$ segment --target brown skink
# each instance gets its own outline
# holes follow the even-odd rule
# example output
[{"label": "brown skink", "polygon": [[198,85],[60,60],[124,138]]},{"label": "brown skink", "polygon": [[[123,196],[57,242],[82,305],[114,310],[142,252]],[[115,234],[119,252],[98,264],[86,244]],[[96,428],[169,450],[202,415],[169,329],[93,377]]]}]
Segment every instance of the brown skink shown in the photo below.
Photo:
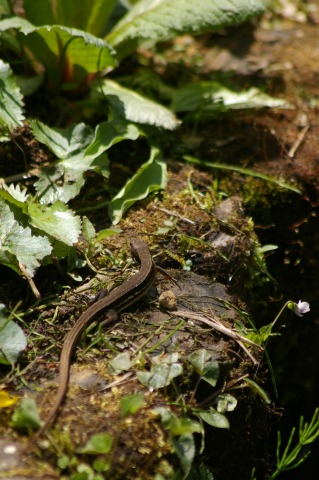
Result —
[{"label": "brown skink", "polygon": [[[58,389],[54,403],[44,423],[36,433],[32,439],[33,442],[42,435],[49,425],[56,417],[67,391],[69,380],[70,364],[72,353],[84,329],[93,322],[103,320],[109,311],[121,312],[141,298],[153,284],[155,279],[155,267],[148,246],[144,241],[135,238],[130,240],[131,248],[131,252],[136,261],[140,264],[140,268],[139,272],[111,292],[108,296],[97,301],[86,310],[80,317],[67,335],[64,342],[60,357],[60,364]],[[113,318],[106,319],[106,323],[114,323],[114,315]]]}]

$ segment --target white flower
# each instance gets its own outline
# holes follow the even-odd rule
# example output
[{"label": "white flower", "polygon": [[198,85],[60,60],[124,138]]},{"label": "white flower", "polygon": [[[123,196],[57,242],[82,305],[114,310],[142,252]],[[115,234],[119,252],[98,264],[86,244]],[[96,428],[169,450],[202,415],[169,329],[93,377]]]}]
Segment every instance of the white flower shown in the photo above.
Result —
[{"label": "white flower", "polygon": [[295,314],[300,317],[303,317],[303,313],[304,314],[310,311],[310,306],[308,302],[302,302],[300,299],[296,305],[294,302],[293,309]]}]

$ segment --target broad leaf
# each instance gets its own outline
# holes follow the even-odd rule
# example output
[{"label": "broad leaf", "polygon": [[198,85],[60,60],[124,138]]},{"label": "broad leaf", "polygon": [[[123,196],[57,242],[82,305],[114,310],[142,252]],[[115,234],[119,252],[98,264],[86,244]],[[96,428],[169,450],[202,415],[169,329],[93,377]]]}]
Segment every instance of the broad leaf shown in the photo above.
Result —
[{"label": "broad leaf", "polygon": [[152,391],[152,390],[162,388],[169,385],[171,383],[172,379],[182,374],[183,369],[181,365],[177,363],[178,364],[166,365],[152,365],[150,372],[144,371],[137,371],[137,377],[140,382]]},{"label": "broad leaf", "polygon": [[196,413],[203,421],[212,426],[218,428],[223,428],[227,429],[230,427],[228,419],[222,414],[217,411],[212,407],[210,407],[209,410],[201,410],[196,412]]},{"label": "broad leaf", "polygon": [[21,263],[27,271],[29,276],[33,276],[35,269],[40,265],[39,260],[42,260],[45,256],[50,255],[52,248],[48,239],[39,235],[33,235],[29,227],[25,227],[16,220],[8,205],[7,206],[2,198],[0,200],[0,263],[8,266],[19,273],[19,263]]},{"label": "broad leaf", "polygon": [[79,453],[96,455],[99,454],[108,454],[111,449],[113,441],[111,436],[105,433],[106,434],[97,434],[93,436],[89,439],[84,447],[78,450]]},{"label": "broad leaf", "polygon": [[194,433],[201,433],[202,429],[201,425],[196,421],[184,416],[179,417],[164,407],[156,407],[153,411],[161,416],[161,421],[164,428],[169,431],[169,432],[172,437],[182,435]]},{"label": "broad leaf", "polygon": [[214,386],[216,385],[219,375],[219,366],[218,362],[214,360],[210,360],[211,355],[206,349],[200,349],[193,352],[188,356],[188,360],[190,361],[193,366],[195,370],[201,377],[204,380],[211,385]]},{"label": "broad leaf", "polygon": [[27,201],[29,196],[25,190],[21,190],[21,189],[18,183],[16,186],[13,184],[9,185],[3,184],[0,187],[0,194],[3,199],[12,204],[18,207],[23,213],[27,213]]},{"label": "broad leaf", "polygon": [[81,30],[58,25],[35,26],[31,23],[24,19],[19,17],[14,17],[0,21],[0,32],[12,28],[19,30],[19,40],[45,67],[48,75],[53,82],[60,83],[61,81],[79,85],[86,79],[89,74],[93,74],[107,68],[112,68],[116,67],[115,53],[111,46],[101,39],[94,36]]},{"label": "broad leaf", "polygon": [[167,172],[165,163],[155,158],[159,153],[156,149],[152,149],[150,160],[141,166],[135,175],[130,179],[116,196],[112,200],[109,205],[109,215],[113,224],[117,224],[129,207],[133,205],[137,201],[146,198],[149,193],[165,188],[167,179]]},{"label": "broad leaf", "polygon": [[119,354],[109,362],[109,365],[110,371],[112,375],[116,375],[124,371],[126,371],[130,369],[133,363],[128,352],[124,352]]},{"label": "broad leaf", "polygon": [[21,126],[24,119],[23,108],[23,101],[21,93],[9,65],[4,62],[0,58],[0,126],[4,126],[10,128]]},{"label": "broad leaf", "polygon": [[113,81],[105,79],[96,86],[92,93],[92,98],[98,98],[105,99],[111,107],[115,115],[124,118],[129,121],[141,124],[153,125],[157,127],[161,127],[170,130],[177,128],[181,122],[175,117],[174,113],[163,106],[143,96],[132,90],[126,88]]},{"label": "broad leaf", "polygon": [[218,380],[219,374],[219,365],[217,361],[216,360],[212,360],[205,365],[203,372],[202,378],[208,383],[213,386],[216,386]]},{"label": "broad leaf", "polygon": [[105,29],[109,16],[118,0],[81,0],[80,9],[78,0],[57,0],[53,3],[52,0],[24,0],[24,7],[28,19],[36,25],[57,24],[77,28],[98,36],[102,35]]},{"label": "broad leaf", "polygon": [[186,476],[188,474],[191,468],[194,458],[196,449],[195,444],[194,438],[192,434],[186,434],[179,437],[174,437],[172,440],[173,445],[176,453],[179,458],[182,468]]},{"label": "broad leaf", "polygon": [[191,353],[188,357],[188,359],[193,366],[196,372],[201,376],[203,373],[204,368],[207,362],[211,357],[211,354],[205,349],[200,349]]},{"label": "broad leaf", "polygon": [[197,34],[206,31],[211,31],[242,22],[255,15],[262,13],[264,9],[264,2],[260,0],[219,0],[140,0],[120,21],[106,38],[109,43],[115,47],[120,57],[129,54],[139,45],[144,43],[148,45],[171,38],[184,33]]},{"label": "broad leaf", "polygon": [[150,371],[137,371],[137,377],[140,382],[151,390],[155,389],[162,388],[169,385],[174,378],[182,374],[183,368],[181,364],[177,362],[178,358],[178,354],[167,355],[167,358],[163,357],[160,361],[161,356],[157,357],[152,361],[157,363],[152,366]]},{"label": "broad leaf", "polygon": [[20,353],[22,351],[26,348],[27,344],[26,338],[22,329],[16,324],[12,321],[6,318],[3,312],[4,308],[4,305],[0,304],[0,363],[13,365],[17,360]]},{"label": "broad leaf", "polygon": [[19,430],[26,430],[31,428],[34,429],[38,429],[41,425],[41,420],[37,408],[35,400],[30,398],[26,398],[22,400],[21,405],[16,409],[16,410],[12,416],[12,423],[13,427]]},{"label": "broad leaf", "polygon": [[93,166],[97,165],[94,159],[99,158],[101,154],[115,144],[123,140],[135,140],[143,133],[138,127],[131,123],[127,122],[124,118],[116,117],[109,121],[98,124],[94,133],[94,138],[86,150],[85,155],[85,162],[89,164],[91,161]]},{"label": "broad leaf", "polygon": [[93,139],[93,132],[89,127],[82,123],[76,125],[68,129],[64,129],[52,128],[40,122],[35,121],[31,124],[33,133],[37,140],[44,144],[60,159],[48,167],[43,168],[39,175],[39,179],[35,184],[36,189],[40,198],[42,204],[52,204],[58,200],[60,200],[65,203],[76,196],[80,191],[85,182],[84,177],[84,172],[90,168],[90,163],[83,160],[87,148]]},{"label": "broad leaf", "polygon": [[70,246],[76,243],[81,232],[81,222],[80,217],[76,216],[73,211],[69,209],[65,204],[57,200],[52,206],[46,206],[33,203],[29,203],[28,208],[28,212],[30,217],[30,221],[33,226],[41,230],[50,236]]},{"label": "broad leaf", "polygon": [[121,398],[121,418],[123,419],[130,415],[134,414],[135,413],[141,408],[146,405],[143,395],[138,393],[139,394],[134,394],[126,396]]},{"label": "broad leaf", "polygon": [[202,82],[200,83],[192,84],[177,90],[173,96],[172,109],[176,112],[196,112],[196,115],[212,115],[219,115],[230,110],[242,110],[266,107],[276,108],[277,107],[287,107],[287,102],[281,99],[277,99],[270,96],[258,89],[253,87],[246,91],[235,91],[224,87],[220,84],[215,82]]}]

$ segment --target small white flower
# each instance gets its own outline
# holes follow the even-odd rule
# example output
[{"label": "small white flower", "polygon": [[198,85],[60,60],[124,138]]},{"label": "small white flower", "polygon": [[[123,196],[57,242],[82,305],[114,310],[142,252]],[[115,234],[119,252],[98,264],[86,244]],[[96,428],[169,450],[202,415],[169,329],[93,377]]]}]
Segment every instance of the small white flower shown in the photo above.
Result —
[{"label": "small white flower", "polygon": [[299,299],[298,304],[294,304],[294,312],[297,316],[302,317],[304,316],[302,315],[310,311],[310,306],[308,302],[303,302],[300,300]]}]

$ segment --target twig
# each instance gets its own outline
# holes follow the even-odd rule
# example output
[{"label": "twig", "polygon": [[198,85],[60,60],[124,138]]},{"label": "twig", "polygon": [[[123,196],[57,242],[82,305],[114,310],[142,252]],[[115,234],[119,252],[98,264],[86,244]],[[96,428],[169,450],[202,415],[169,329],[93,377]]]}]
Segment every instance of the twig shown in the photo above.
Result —
[{"label": "twig", "polygon": [[302,142],[306,134],[310,127],[309,125],[306,125],[300,132],[296,140],[292,146],[288,153],[289,158],[293,158],[296,152],[296,151]]},{"label": "twig", "polygon": [[154,210],[155,209],[176,217],[192,225],[196,225],[197,224],[193,221],[183,216],[176,212],[169,210],[165,208],[153,206]]},{"label": "twig", "polygon": [[127,372],[127,373],[118,378],[112,382],[109,383],[104,387],[100,390],[101,392],[123,383],[129,378],[133,376],[133,372]]},{"label": "twig", "polygon": [[35,284],[33,280],[30,276],[25,266],[20,262],[19,263],[19,268],[24,276],[28,282],[33,293],[37,299],[41,299],[41,295]]},{"label": "twig", "polygon": [[[247,354],[247,349],[241,344],[248,344],[254,346],[260,350],[264,350],[261,346],[241,335],[237,332],[224,326],[219,321],[208,315],[204,314],[198,314],[193,312],[178,310],[171,313],[180,317],[188,318],[192,320],[204,323],[216,330],[222,333],[235,340],[241,346]],[[249,356],[255,365],[259,363],[250,352]]]}]

